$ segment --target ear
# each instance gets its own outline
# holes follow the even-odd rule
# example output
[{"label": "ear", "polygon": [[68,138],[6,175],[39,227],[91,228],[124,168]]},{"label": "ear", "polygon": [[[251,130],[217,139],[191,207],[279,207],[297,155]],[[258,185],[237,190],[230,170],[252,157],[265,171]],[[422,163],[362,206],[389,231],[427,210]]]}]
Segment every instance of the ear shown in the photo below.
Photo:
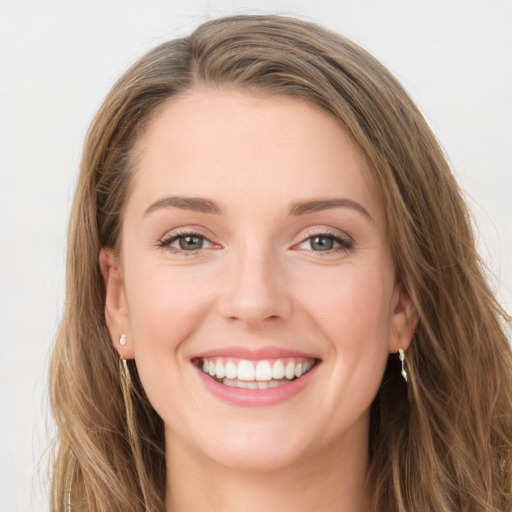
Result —
[{"label": "ear", "polygon": [[406,351],[409,347],[416,328],[418,321],[416,308],[408,292],[400,284],[396,284],[393,296],[392,308],[393,307],[389,337],[388,348],[390,353],[397,353],[400,348]]},{"label": "ear", "polygon": [[[105,299],[105,315],[106,323],[114,347],[122,358],[126,359],[133,359],[134,355],[133,346],[130,329],[130,325],[125,294],[123,277],[113,251],[109,249],[102,249],[99,256],[99,262],[105,285],[106,294]],[[122,334],[125,334],[126,341],[125,345],[121,345],[119,341]]]}]

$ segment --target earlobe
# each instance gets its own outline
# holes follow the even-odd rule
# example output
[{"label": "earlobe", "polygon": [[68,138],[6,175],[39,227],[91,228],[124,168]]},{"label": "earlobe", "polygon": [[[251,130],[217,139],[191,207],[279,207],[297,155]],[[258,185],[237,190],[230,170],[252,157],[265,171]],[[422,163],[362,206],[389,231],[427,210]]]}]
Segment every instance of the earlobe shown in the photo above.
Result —
[{"label": "earlobe", "polygon": [[[133,359],[133,351],[132,344],[127,342],[129,338],[129,318],[126,303],[123,278],[115,255],[113,251],[109,249],[102,249],[99,256],[99,262],[105,285],[105,320],[114,347],[122,358],[127,359]],[[120,342],[123,340],[124,344]]]},{"label": "earlobe", "polygon": [[412,338],[416,329],[418,320],[417,315],[417,311],[413,301],[408,292],[401,286],[397,284],[395,303],[391,323],[391,330],[389,338],[389,353],[397,353],[401,348],[404,352],[409,348]]}]

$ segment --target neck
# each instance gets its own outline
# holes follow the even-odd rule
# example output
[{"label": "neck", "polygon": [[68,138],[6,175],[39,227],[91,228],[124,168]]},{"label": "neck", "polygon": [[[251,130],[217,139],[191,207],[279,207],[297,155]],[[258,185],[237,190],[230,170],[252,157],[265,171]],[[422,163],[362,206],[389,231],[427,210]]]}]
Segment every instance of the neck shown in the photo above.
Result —
[{"label": "neck", "polygon": [[367,437],[362,442],[343,447],[336,444],[328,446],[321,453],[317,452],[312,458],[310,454],[301,461],[296,461],[288,467],[264,471],[256,471],[228,468],[208,459],[200,457],[178,443],[168,443],[167,470],[166,512],[184,512],[192,510],[199,512],[218,510],[225,512],[254,512],[264,510],[271,512],[290,510],[297,512],[316,510],[327,512],[367,512],[371,511],[367,481],[368,465],[367,442]]}]

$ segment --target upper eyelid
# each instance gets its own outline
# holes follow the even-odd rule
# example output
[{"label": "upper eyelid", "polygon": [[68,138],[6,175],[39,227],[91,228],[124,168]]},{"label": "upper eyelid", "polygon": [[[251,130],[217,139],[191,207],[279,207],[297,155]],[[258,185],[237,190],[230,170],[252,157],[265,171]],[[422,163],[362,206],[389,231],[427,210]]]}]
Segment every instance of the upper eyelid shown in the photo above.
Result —
[{"label": "upper eyelid", "polygon": [[168,231],[158,240],[162,241],[189,235],[202,237],[211,242],[213,237],[208,234],[206,234],[202,228],[194,226],[188,227],[179,227]]},{"label": "upper eyelid", "polygon": [[338,238],[352,242],[354,242],[354,238],[344,231],[334,228],[317,227],[319,228],[308,228],[301,236],[301,242],[306,240],[314,236],[323,236],[321,235],[329,236],[334,238]]},{"label": "upper eyelid", "polygon": [[161,237],[161,240],[168,240],[177,239],[181,237],[190,236],[194,236],[206,239],[207,240],[211,240],[208,236],[198,232],[192,231],[182,231],[184,232],[180,232],[168,233]]}]

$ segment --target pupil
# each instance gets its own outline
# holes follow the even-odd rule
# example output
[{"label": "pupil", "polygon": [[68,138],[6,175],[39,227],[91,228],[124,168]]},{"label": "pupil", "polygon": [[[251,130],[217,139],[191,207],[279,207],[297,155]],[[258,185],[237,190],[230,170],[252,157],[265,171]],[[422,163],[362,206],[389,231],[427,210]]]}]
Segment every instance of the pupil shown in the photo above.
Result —
[{"label": "pupil", "polygon": [[179,243],[180,249],[187,250],[192,250],[201,249],[203,244],[203,239],[198,236],[184,236],[179,239]]},{"label": "pupil", "polygon": [[314,250],[321,251],[326,251],[332,249],[333,245],[334,242],[333,242],[332,238],[326,237],[322,237],[318,236],[320,237],[314,237],[312,240],[311,245]]}]

